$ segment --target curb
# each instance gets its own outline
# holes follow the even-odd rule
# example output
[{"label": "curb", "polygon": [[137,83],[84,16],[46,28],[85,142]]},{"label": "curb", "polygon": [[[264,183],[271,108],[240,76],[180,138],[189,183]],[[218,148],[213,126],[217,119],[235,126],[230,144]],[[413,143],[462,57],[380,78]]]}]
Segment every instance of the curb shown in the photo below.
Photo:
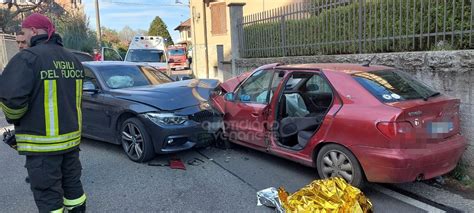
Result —
[{"label": "curb", "polygon": [[405,195],[416,199],[436,207],[444,210],[448,212],[474,212],[474,200],[472,200],[465,198],[460,195],[432,186],[422,182],[411,182],[413,183],[397,184],[381,184],[384,186],[392,190]]},{"label": "curb", "polygon": [[428,196],[414,192],[409,190],[403,189],[392,184],[380,184],[384,187],[403,196],[414,199],[417,202],[421,202],[422,204],[423,205],[416,204],[418,203],[413,204],[409,203],[412,205],[428,211],[429,212],[443,212],[458,213],[462,213],[463,211],[455,207],[440,202],[435,199],[431,198]]}]

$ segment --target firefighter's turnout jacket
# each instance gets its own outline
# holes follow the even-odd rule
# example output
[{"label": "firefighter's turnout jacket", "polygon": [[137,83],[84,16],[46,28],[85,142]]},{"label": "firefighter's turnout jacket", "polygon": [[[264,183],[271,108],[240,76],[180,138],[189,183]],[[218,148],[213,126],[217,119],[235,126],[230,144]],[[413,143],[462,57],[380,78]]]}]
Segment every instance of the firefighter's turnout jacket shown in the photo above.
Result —
[{"label": "firefighter's turnout jacket", "polygon": [[62,41],[59,35],[55,34],[48,40],[46,35],[36,35],[31,40],[31,47],[21,51],[11,59],[0,78],[0,105],[9,123],[15,124],[17,148],[20,154],[32,155],[53,154],[65,153],[76,148],[80,144],[82,120],[81,108],[82,88],[82,80],[84,76],[83,67],[79,60],[70,52],[62,47]]}]

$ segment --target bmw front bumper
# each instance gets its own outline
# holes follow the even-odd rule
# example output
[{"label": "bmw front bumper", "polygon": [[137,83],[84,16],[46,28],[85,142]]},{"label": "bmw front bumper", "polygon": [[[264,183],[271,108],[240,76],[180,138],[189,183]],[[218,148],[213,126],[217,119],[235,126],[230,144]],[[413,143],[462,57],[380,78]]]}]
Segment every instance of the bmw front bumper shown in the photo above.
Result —
[{"label": "bmw front bumper", "polygon": [[212,114],[202,119],[190,119],[184,123],[179,125],[157,125],[143,115],[139,115],[139,119],[145,124],[145,127],[153,142],[154,149],[157,154],[173,153],[190,149],[194,147],[202,147],[210,145],[214,140],[214,134],[219,130],[222,120],[220,116],[216,114]]}]

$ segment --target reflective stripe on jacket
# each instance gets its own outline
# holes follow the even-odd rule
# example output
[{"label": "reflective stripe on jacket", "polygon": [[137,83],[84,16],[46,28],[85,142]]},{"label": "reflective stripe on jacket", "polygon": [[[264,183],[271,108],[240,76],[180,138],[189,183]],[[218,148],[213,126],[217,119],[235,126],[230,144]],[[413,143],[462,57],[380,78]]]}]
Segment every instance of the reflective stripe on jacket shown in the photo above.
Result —
[{"label": "reflective stripe on jacket", "polygon": [[0,106],[3,110],[8,122],[15,124],[17,147],[20,154],[54,154],[66,152],[74,149],[80,144],[82,120],[81,104],[82,94],[83,67],[79,60],[71,53],[62,47],[62,42],[59,35],[55,35],[47,42],[47,35],[37,35],[31,39],[32,47],[21,51],[11,59],[0,78]]}]

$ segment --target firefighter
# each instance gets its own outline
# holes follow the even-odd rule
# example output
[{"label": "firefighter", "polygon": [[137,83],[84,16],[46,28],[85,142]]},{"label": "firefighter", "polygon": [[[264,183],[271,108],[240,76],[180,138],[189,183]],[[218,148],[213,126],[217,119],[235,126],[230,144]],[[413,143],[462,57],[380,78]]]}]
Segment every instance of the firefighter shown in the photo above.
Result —
[{"label": "firefighter", "polygon": [[81,138],[82,120],[81,107],[83,68],[79,60],[62,46],[62,39],[55,31],[54,26],[48,18],[35,12],[22,22],[22,30],[29,48],[22,50],[11,59],[0,78],[0,105],[4,112],[8,122],[14,124],[17,144],[16,148],[20,155],[26,155],[26,166],[30,180],[30,184],[39,212],[63,212],[65,208],[70,212],[85,212],[86,197],[80,180],[82,167],[79,158],[79,146]]},{"label": "firefighter", "polygon": [[21,30],[18,34],[17,32],[16,39],[16,40],[18,47],[18,48],[20,51],[26,48],[28,48],[28,46],[23,32]]},{"label": "firefighter", "polygon": [[[16,36],[16,40],[19,51],[23,50],[24,49],[28,48],[28,44],[27,43],[23,32],[21,31],[19,32],[18,32]],[[26,176],[25,181],[27,183],[29,183],[29,178],[30,177]]]}]

